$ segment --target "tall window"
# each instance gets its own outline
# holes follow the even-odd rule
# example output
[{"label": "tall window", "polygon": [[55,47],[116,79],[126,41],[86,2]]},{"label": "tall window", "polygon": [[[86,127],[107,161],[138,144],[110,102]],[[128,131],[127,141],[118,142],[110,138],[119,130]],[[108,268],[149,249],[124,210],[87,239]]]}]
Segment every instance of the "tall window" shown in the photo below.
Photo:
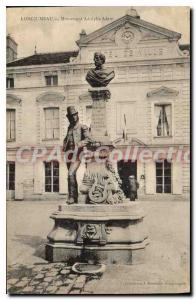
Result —
[{"label": "tall window", "polygon": [[59,192],[59,163],[56,161],[53,161],[49,162],[45,162],[45,192]]},{"label": "tall window", "polygon": [[6,80],[6,88],[14,88],[14,78],[11,77],[7,77]]},{"label": "tall window", "polygon": [[155,105],[155,123],[156,129],[155,127],[156,132],[156,136],[164,137],[167,136],[171,136],[171,105],[169,104],[166,104],[162,105]]},{"label": "tall window", "polygon": [[45,117],[45,138],[48,139],[58,139],[59,137],[59,108],[46,108],[44,109]]},{"label": "tall window", "polygon": [[165,160],[161,162],[156,162],[156,193],[171,193],[171,163],[166,160]]},{"label": "tall window", "polygon": [[6,167],[6,189],[9,190],[15,190],[15,162],[7,162]]},{"label": "tall window", "polygon": [[58,84],[58,76],[56,75],[47,75],[49,76],[45,76],[46,84],[48,86],[57,86]]},{"label": "tall window", "polygon": [[11,141],[15,140],[15,135],[16,133],[15,126],[16,128],[15,123],[16,123],[15,120],[15,109],[7,109],[6,114],[6,124],[7,122],[6,126],[7,140],[7,141]]}]

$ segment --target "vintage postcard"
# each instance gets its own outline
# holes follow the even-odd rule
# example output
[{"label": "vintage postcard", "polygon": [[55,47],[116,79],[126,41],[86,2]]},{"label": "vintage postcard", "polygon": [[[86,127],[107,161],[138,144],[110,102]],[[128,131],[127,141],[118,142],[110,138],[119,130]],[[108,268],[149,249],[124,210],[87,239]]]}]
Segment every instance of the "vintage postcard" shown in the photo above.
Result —
[{"label": "vintage postcard", "polygon": [[190,7],[171,7],[111,7],[7,7],[6,125],[7,264],[7,293],[13,295],[56,295],[81,294],[85,295],[184,294],[190,293],[190,108]]}]

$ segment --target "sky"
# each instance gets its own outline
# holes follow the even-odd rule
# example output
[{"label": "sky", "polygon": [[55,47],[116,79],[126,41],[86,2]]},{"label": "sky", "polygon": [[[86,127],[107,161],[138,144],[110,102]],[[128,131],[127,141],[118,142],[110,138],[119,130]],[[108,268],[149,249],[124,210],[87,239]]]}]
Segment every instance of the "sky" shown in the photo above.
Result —
[{"label": "sky", "polygon": [[[35,45],[38,53],[58,52],[62,51],[77,50],[77,46],[75,41],[79,39],[79,34],[83,28],[88,34],[125,15],[127,11],[130,7],[121,7],[13,7],[7,8],[7,34],[10,34],[14,38],[18,45],[18,58],[28,56],[33,54],[35,50]],[[168,29],[173,30],[182,34],[182,37],[179,43],[190,43],[189,32],[190,23],[189,22],[189,8],[180,6],[160,7],[141,6],[139,7],[134,7],[137,11],[141,19]]]}]

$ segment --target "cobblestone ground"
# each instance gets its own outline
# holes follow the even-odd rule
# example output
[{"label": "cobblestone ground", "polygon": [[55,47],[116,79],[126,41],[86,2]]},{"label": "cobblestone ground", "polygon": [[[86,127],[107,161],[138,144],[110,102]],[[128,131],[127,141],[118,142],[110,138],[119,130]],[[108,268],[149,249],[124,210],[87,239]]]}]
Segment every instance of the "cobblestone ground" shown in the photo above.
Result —
[{"label": "cobblestone ground", "polygon": [[49,294],[53,295],[60,294],[64,295],[71,294],[138,294],[161,293],[185,293],[189,291],[189,222],[190,218],[189,201],[175,201],[143,201],[141,204],[145,210],[146,214],[144,221],[149,233],[150,243],[145,252],[145,264],[121,266],[116,265],[106,266],[106,269],[102,276],[86,276],[73,273],[70,266],[65,263],[48,263],[45,259],[45,244],[47,241],[47,235],[53,227],[53,220],[48,217],[64,202],[44,201],[26,201],[22,202],[10,201],[7,206],[7,294]]},{"label": "cobblestone ground", "polygon": [[27,266],[20,264],[16,264],[8,267],[7,274],[7,292],[12,295],[21,294],[92,294],[94,291],[84,291],[85,284],[98,280],[101,277],[97,275],[80,275],[73,273],[70,266],[68,266],[64,263],[47,263],[43,264],[36,264]]}]

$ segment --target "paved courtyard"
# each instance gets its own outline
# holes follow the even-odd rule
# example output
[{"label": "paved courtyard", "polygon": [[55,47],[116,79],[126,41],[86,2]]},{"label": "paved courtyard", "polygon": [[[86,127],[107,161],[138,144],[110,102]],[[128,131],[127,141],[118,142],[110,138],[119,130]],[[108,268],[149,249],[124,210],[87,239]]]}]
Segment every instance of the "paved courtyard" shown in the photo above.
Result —
[{"label": "paved courtyard", "polygon": [[87,276],[74,274],[69,266],[64,263],[49,263],[45,260],[44,253],[44,247],[47,235],[52,228],[53,222],[49,217],[63,201],[25,201],[21,202],[11,201],[7,202],[7,292],[10,294],[121,294],[176,293],[184,293],[189,292],[189,223],[190,219],[189,210],[189,202],[186,200],[176,201],[166,201],[142,201],[141,204],[146,211],[145,224],[149,230],[150,243],[146,250],[146,261],[144,264],[136,265],[107,266],[103,275],[96,276],[96,275]]}]

